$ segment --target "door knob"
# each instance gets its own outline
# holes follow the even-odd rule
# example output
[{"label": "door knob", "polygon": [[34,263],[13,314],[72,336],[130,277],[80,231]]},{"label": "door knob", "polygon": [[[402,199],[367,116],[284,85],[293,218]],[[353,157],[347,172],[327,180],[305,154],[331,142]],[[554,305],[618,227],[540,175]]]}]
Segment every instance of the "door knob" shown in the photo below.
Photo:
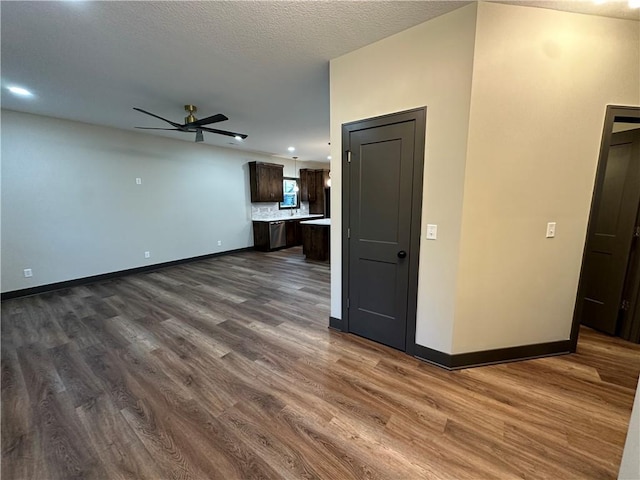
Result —
[{"label": "door knob", "polygon": [[406,251],[402,250],[397,253],[398,258],[405,258],[407,254]]}]

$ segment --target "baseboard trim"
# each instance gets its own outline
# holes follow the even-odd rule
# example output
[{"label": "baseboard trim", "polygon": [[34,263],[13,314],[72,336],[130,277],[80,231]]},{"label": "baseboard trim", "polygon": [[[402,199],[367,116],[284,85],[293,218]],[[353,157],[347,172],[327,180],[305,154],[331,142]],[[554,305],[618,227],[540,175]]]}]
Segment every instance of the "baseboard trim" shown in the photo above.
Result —
[{"label": "baseboard trim", "polygon": [[442,352],[417,344],[415,346],[415,357],[419,359],[449,370],[453,370],[496,364],[571,353],[571,340],[559,341],[482,351],[457,354],[449,354]]},{"label": "baseboard trim", "polygon": [[174,266],[222,256],[247,251],[254,250],[253,246],[243,248],[182,259],[118,271],[49,284],[23,289],[0,293],[0,299],[5,300],[33,295],[78,286],[85,285],[97,282],[128,275],[148,272]]},{"label": "baseboard trim", "polygon": [[329,321],[329,328],[332,329],[342,331],[343,329],[343,324],[342,319],[339,319],[335,317],[330,316]]}]

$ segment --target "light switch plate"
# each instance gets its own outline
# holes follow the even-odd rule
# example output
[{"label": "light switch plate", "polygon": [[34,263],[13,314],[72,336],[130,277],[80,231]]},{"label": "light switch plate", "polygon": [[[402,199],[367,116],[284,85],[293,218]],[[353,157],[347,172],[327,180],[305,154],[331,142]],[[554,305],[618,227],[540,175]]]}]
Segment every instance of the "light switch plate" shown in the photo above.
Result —
[{"label": "light switch plate", "polygon": [[555,237],[556,227],[556,222],[549,222],[547,225],[546,238],[551,238]]},{"label": "light switch plate", "polygon": [[433,240],[437,239],[437,225],[433,224],[427,224],[427,228],[426,237],[428,239]]}]

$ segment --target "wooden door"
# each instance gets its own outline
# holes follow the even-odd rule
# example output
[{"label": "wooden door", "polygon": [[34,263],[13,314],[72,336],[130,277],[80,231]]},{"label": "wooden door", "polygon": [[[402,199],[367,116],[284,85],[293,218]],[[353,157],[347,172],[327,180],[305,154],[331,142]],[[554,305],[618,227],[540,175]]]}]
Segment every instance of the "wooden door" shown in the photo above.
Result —
[{"label": "wooden door", "polygon": [[418,262],[424,138],[424,110],[417,110],[343,126],[343,144],[348,151],[346,182],[342,191],[346,193],[347,255],[343,275],[347,276],[347,318],[348,331],[401,350],[412,351],[415,341],[415,303],[417,295],[417,268]]},{"label": "wooden door", "polygon": [[606,163],[603,181],[596,189],[593,207],[593,221],[588,235],[582,274],[584,285],[581,301],[581,323],[610,334],[616,334],[620,310],[624,307],[622,296],[633,238],[640,199],[640,135],[637,130],[612,134],[609,152]]},{"label": "wooden door", "polygon": [[[620,314],[616,331],[618,336],[635,343],[640,343],[640,239],[637,226],[630,251],[627,271],[623,291],[622,304],[629,307],[623,309]],[[640,210],[634,224],[640,227]]]}]

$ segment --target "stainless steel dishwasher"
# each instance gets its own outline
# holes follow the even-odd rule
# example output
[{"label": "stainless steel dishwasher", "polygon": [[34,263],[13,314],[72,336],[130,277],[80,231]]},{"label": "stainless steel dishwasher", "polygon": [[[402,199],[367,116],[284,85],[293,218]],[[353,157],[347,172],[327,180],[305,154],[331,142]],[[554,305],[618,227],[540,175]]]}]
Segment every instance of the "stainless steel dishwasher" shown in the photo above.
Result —
[{"label": "stainless steel dishwasher", "polygon": [[274,221],[269,223],[269,229],[270,249],[274,249],[284,247],[286,246],[286,226],[284,221]]}]

